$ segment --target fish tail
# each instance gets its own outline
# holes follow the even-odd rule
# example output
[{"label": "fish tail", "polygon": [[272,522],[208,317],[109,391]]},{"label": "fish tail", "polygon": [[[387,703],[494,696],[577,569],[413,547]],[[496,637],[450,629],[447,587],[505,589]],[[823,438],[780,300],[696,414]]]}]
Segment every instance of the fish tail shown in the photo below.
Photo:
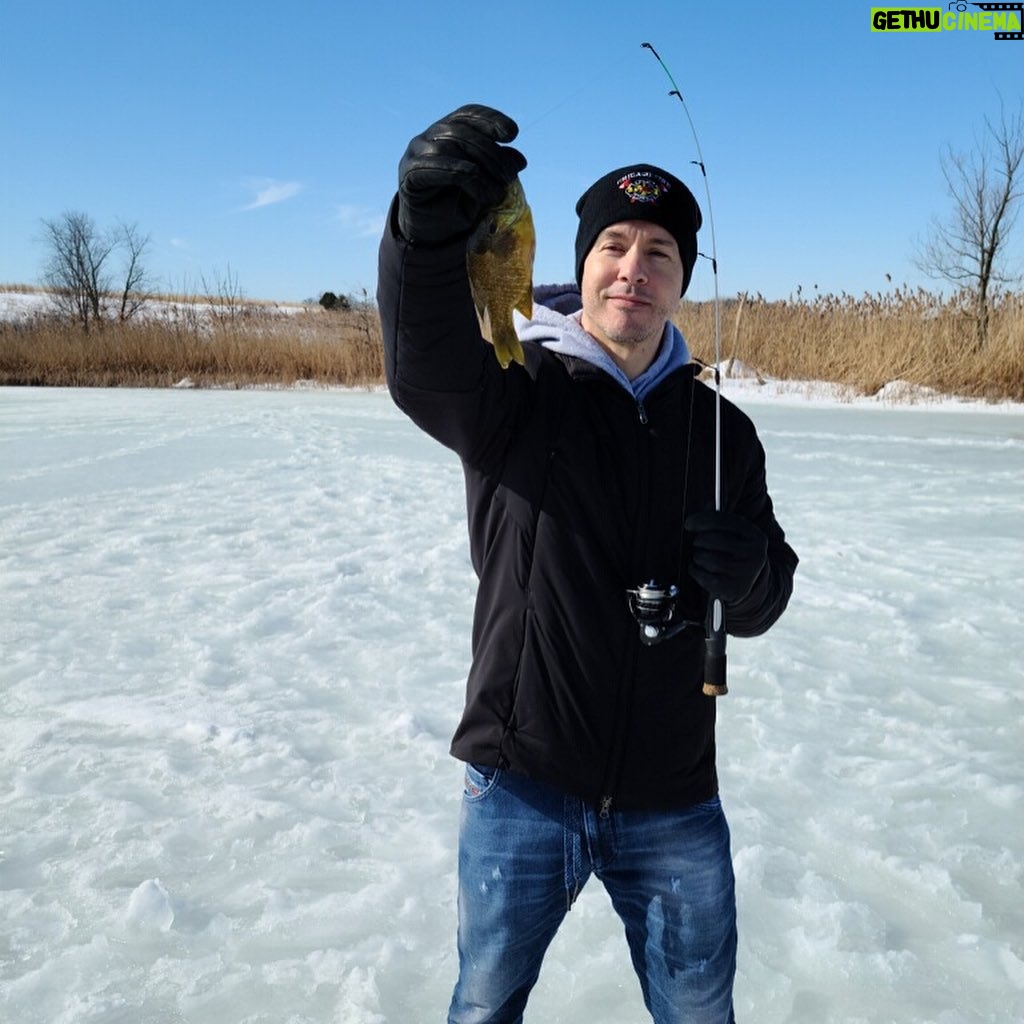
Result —
[{"label": "fish tail", "polygon": [[503,369],[507,369],[512,361],[525,365],[525,357],[511,318],[506,322],[499,319],[497,323],[492,319],[489,307],[485,306],[482,310],[478,310],[478,317],[482,337],[493,346],[498,360]]},{"label": "fish tail", "polygon": [[507,369],[511,362],[515,361],[521,365],[525,365],[525,358],[521,344],[512,324],[500,324],[494,335],[493,344],[497,358],[503,369]]}]

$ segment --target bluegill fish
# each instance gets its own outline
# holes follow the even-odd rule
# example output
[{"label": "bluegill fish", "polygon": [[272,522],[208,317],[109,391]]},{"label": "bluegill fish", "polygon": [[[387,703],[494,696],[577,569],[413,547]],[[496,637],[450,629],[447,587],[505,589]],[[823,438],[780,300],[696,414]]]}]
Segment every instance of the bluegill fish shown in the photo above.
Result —
[{"label": "bluegill fish", "polygon": [[469,241],[467,259],[470,285],[483,337],[493,345],[500,365],[506,369],[512,361],[524,364],[523,350],[515,331],[512,313],[514,308],[527,317],[532,316],[532,272],[535,249],[535,235],[532,215],[519,179],[515,178],[509,186],[502,201],[488,213]]}]

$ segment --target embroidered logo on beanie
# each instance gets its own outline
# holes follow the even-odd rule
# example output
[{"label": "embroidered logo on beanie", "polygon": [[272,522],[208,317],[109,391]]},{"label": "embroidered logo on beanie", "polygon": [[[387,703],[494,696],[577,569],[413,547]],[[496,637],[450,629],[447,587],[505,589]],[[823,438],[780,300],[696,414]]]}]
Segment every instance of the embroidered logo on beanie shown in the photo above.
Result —
[{"label": "embroidered logo on beanie", "polygon": [[671,191],[671,185],[665,178],[650,171],[642,170],[636,170],[623,175],[617,182],[617,187],[623,191],[631,203],[649,203],[656,204],[663,195]]}]

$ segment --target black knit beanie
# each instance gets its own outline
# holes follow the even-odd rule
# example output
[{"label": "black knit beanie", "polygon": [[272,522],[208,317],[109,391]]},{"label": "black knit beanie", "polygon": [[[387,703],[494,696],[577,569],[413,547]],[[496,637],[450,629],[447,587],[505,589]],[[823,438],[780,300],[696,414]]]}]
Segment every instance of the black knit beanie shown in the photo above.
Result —
[{"label": "black knit beanie", "polygon": [[582,284],[583,264],[598,235],[611,224],[633,220],[642,220],[656,223],[670,232],[677,242],[684,269],[681,295],[687,289],[697,257],[697,234],[702,222],[700,209],[690,190],[672,174],[652,165],[638,164],[624,167],[606,174],[589,187],[576,204],[579,221],[575,249],[577,283]]}]

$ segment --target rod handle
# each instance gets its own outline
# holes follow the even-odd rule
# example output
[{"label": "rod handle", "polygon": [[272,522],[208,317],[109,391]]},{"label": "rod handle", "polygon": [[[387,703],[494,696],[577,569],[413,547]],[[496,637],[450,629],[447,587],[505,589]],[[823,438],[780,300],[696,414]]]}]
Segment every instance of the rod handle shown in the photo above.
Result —
[{"label": "rod handle", "polygon": [[709,609],[709,619],[705,642],[703,694],[710,697],[724,696],[728,691],[726,680],[727,661],[726,650],[726,635],[723,610],[720,601],[713,600]]},{"label": "rod handle", "polygon": [[704,695],[711,697],[723,696],[729,692],[726,681],[726,665],[727,657],[724,649],[719,652],[713,649],[712,638],[709,638],[706,647],[704,661],[704,674],[703,691]]}]

